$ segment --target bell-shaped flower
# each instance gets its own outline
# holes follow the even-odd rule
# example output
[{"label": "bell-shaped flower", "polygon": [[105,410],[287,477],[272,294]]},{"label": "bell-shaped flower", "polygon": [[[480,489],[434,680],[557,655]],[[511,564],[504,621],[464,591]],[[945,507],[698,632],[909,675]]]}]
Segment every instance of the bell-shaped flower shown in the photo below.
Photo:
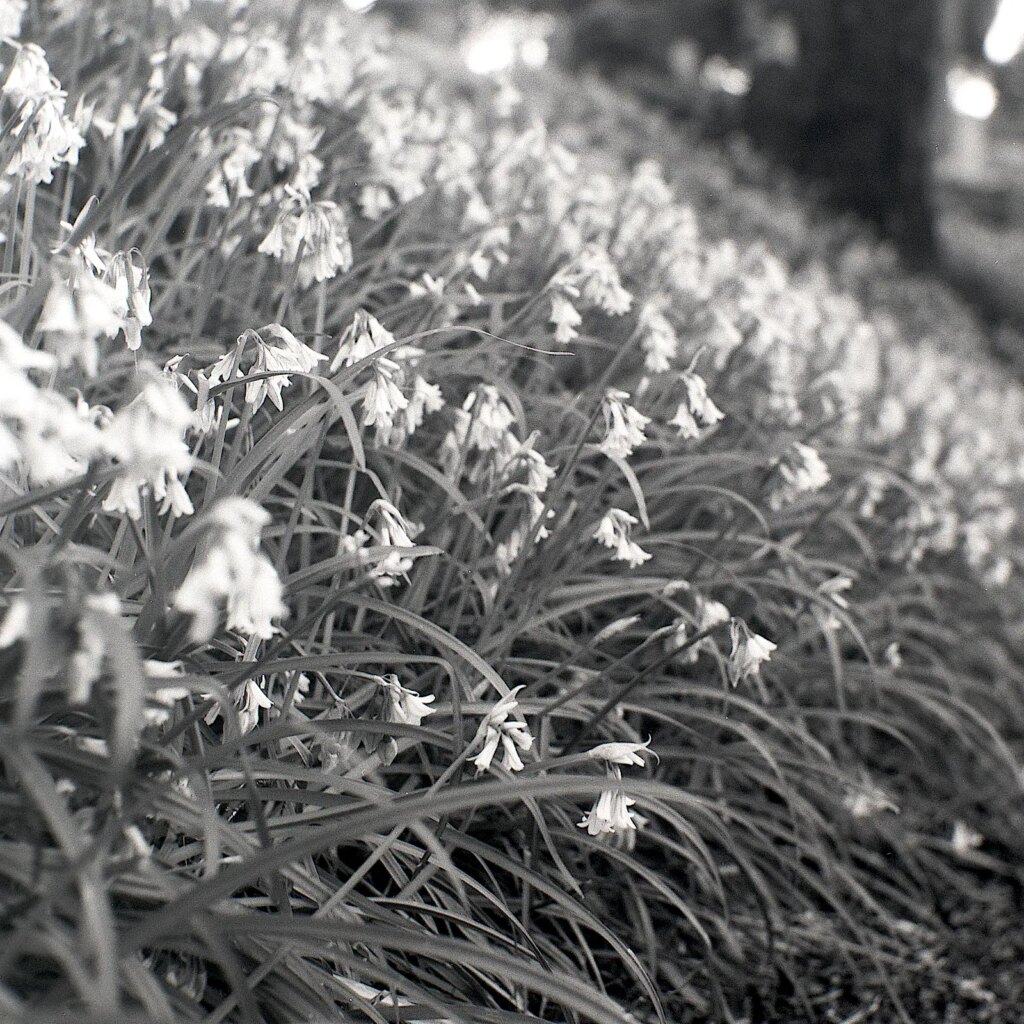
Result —
[{"label": "bell-shaped flower", "polygon": [[728,665],[731,683],[736,686],[742,679],[759,674],[761,665],[770,659],[772,652],[777,649],[777,645],[761,635],[753,633],[743,620],[733,617],[730,622],[731,648]]},{"label": "bell-shaped flower", "polygon": [[606,434],[598,448],[606,454],[624,459],[647,440],[644,431],[650,420],[628,404],[629,394],[618,389],[608,389],[602,403],[602,411],[605,423]]}]

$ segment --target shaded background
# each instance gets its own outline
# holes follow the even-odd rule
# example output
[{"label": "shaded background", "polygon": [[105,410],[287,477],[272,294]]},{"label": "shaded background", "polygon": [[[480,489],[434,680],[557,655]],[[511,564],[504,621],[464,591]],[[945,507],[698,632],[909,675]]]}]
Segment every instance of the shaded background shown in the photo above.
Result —
[{"label": "shaded background", "polygon": [[381,0],[377,7],[403,23],[436,21],[442,10],[479,25],[484,11],[533,16],[543,35],[547,58],[577,70],[590,69],[699,126],[706,136],[725,138],[741,132],[774,161],[797,174],[821,202],[864,218],[898,247],[908,264],[939,270],[962,288],[988,318],[1024,325],[1024,95],[1024,0],[528,0],[463,3],[432,0]]}]

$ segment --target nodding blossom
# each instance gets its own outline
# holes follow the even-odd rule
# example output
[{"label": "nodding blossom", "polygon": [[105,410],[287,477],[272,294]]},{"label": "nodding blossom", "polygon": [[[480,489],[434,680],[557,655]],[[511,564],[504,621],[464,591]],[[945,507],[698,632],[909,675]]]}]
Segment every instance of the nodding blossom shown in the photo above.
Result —
[{"label": "nodding blossom", "polygon": [[585,246],[571,265],[558,272],[552,281],[552,286],[570,297],[579,297],[585,307],[597,307],[609,315],[619,316],[628,312],[632,304],[632,296],[622,285],[618,271],[607,251],[594,243]]},{"label": "nodding blossom", "polygon": [[152,324],[152,315],[150,309],[151,296],[148,269],[138,250],[134,249],[125,252],[119,252],[110,257],[105,277],[118,299],[117,311],[127,347],[134,352],[140,348],[142,328]]},{"label": "nodding blossom", "polygon": [[[65,111],[67,96],[51,73],[43,50],[37,44],[19,44],[7,39],[16,50],[14,59],[7,69],[2,91],[20,112],[19,121],[11,134],[18,141],[6,169],[7,174],[36,184],[52,182],[54,170],[60,162],[73,166],[77,164],[79,151],[85,144],[83,133],[87,119],[87,110],[82,104],[74,117],[69,117]],[[20,12],[16,12],[16,18],[10,18],[20,26]]]},{"label": "nodding blossom", "polygon": [[401,367],[392,360],[385,357],[380,357],[372,363],[372,376],[367,386],[363,402],[363,425],[368,426],[376,426],[378,442],[387,444],[392,433],[395,421],[399,414],[408,408],[410,402],[403,393],[397,381],[403,378]]},{"label": "nodding blossom", "polygon": [[0,37],[7,39],[13,39],[21,34],[21,22],[27,7],[27,0],[4,0],[0,5]]},{"label": "nodding blossom", "polygon": [[827,485],[831,478],[827,465],[813,447],[800,442],[795,442],[778,463],[778,469],[782,481],[771,494],[770,501],[772,508],[777,510],[794,501],[802,495],[818,491]]},{"label": "nodding blossom", "polygon": [[[253,374],[271,372],[273,376],[250,382],[246,385],[245,400],[256,412],[268,397],[277,410],[283,409],[282,389],[291,385],[290,372],[310,373],[316,370],[318,363],[327,359],[326,355],[318,353],[297,339],[290,331],[279,324],[268,324],[257,331],[249,330],[237,340],[241,345],[250,337],[256,343],[256,355],[249,372]],[[274,339],[278,344],[272,344],[267,338]]]},{"label": "nodding blossom", "polygon": [[91,461],[103,454],[101,433],[90,417],[81,415],[73,404],[55,391],[38,387],[28,375],[34,370],[53,370],[55,360],[52,354],[25,346],[19,334],[0,320],[0,469],[7,470],[19,466],[29,481],[43,485],[66,480],[83,473]]},{"label": "nodding blossom", "polygon": [[380,586],[387,587],[395,585],[400,577],[404,575],[412,568],[413,560],[403,553],[403,549],[415,547],[410,535],[412,528],[395,505],[385,500],[379,498],[369,508],[366,515],[367,521],[376,515],[378,540],[381,546],[393,548],[391,552],[373,566],[371,574]]},{"label": "nodding blossom", "polygon": [[253,197],[254,193],[247,180],[248,170],[261,159],[261,149],[255,145],[252,131],[234,125],[223,133],[221,144],[224,148],[224,154],[211,177],[206,183],[207,205],[220,208],[229,208],[232,203]]},{"label": "nodding blossom", "polygon": [[[509,430],[515,422],[515,415],[502,398],[498,389],[491,385],[480,385],[465,398],[461,409],[455,411],[455,422],[442,443],[441,458],[447,470],[452,473],[466,455],[475,450],[484,453],[495,453],[495,457],[501,462],[501,454],[509,446]],[[512,437],[511,445],[519,443]]]},{"label": "nodding blossom", "polygon": [[670,369],[672,361],[677,355],[679,342],[675,331],[671,324],[660,309],[652,303],[647,303],[642,307],[638,320],[641,336],[640,342],[644,357],[645,368],[651,373],[661,373]]},{"label": "nodding blossom", "polygon": [[743,620],[733,617],[730,621],[731,649],[728,666],[730,680],[734,686],[747,677],[759,675],[761,664],[769,660],[773,651],[777,650],[777,645],[759,634],[754,634]]},{"label": "nodding blossom", "polygon": [[147,382],[138,396],[124,408],[115,413],[101,434],[103,446],[120,470],[103,502],[103,510],[126,514],[134,520],[142,517],[142,494],[149,491],[160,504],[159,513],[171,512],[174,517],[193,514],[193,505],[180,478],[193,464],[183,436],[192,423],[192,412],[167,378],[154,377]]},{"label": "nodding blossom", "polygon": [[77,361],[89,376],[95,374],[98,362],[97,338],[114,337],[122,331],[129,350],[136,351],[141,347],[142,329],[151,324],[149,272],[141,253],[136,249],[111,254],[97,247],[94,237],[90,236],[76,246],[69,259],[55,260],[53,282],[45,300],[38,329],[46,335],[48,345],[55,350],[62,366]]},{"label": "nodding blossom", "polygon": [[650,418],[643,415],[626,403],[631,396],[626,392],[615,389],[608,389],[602,403],[602,411],[605,423],[606,434],[599,446],[600,450],[609,456],[625,458],[646,441],[645,428],[650,422]]},{"label": "nodding blossom", "polygon": [[637,518],[621,509],[614,508],[607,511],[592,536],[594,540],[613,551],[612,559],[627,562],[631,568],[635,568],[649,560],[653,556],[630,539],[630,531],[638,522]]},{"label": "nodding blossom", "polygon": [[249,499],[232,496],[218,501],[210,515],[212,537],[207,549],[196,560],[173,599],[173,608],[192,617],[189,635],[194,642],[203,642],[212,638],[215,633],[222,606],[226,607],[227,627],[248,636],[268,639],[277,631],[272,620],[288,614],[283,599],[283,587],[273,566],[259,548],[261,531],[270,521],[270,514]]},{"label": "nodding blossom", "polygon": [[334,277],[339,271],[346,272],[352,267],[353,257],[345,213],[336,203],[328,201],[312,201],[308,194],[286,185],[286,197],[271,229],[258,246],[258,251],[290,264],[298,260],[297,281],[301,288],[308,288],[314,281],[321,282]]},{"label": "nodding blossom", "polygon": [[343,331],[339,339],[338,350],[330,366],[330,372],[334,373],[343,366],[351,366],[384,348],[395,343],[396,339],[375,317],[362,309],[358,309],[354,315],[352,323]]},{"label": "nodding blossom", "polygon": [[882,789],[866,780],[862,785],[850,790],[844,798],[844,805],[853,817],[860,819],[874,816],[884,811],[899,813],[899,808],[887,795]]},{"label": "nodding blossom", "polygon": [[82,260],[55,261],[51,269],[53,279],[40,315],[38,330],[44,335],[46,348],[54,353],[59,364],[66,367],[76,362],[88,376],[96,376],[99,364],[98,339],[115,337],[124,324],[122,298],[112,286],[89,270]]},{"label": "nodding blossom", "polygon": [[669,425],[677,427],[679,436],[689,439],[695,439],[699,436],[701,427],[711,426],[725,418],[724,414],[708,396],[706,383],[703,378],[691,371],[686,371],[678,375],[686,391],[686,401],[679,404],[676,412]]},{"label": "nodding blossom", "polygon": [[578,328],[582,322],[582,317],[569,298],[557,291],[550,294],[551,310],[549,321],[555,328],[555,341],[561,345],[568,345],[579,336]]},{"label": "nodding blossom", "polygon": [[531,750],[533,739],[526,722],[509,717],[518,707],[516,696],[523,687],[519,685],[496,703],[488,712],[483,729],[483,745],[481,751],[473,760],[479,774],[489,769],[500,744],[503,752],[502,767],[508,771],[521,771],[524,766],[519,752]]},{"label": "nodding blossom", "polygon": [[586,829],[589,835],[596,837],[637,829],[634,812],[630,809],[636,801],[626,796],[622,789],[618,788],[603,790],[598,799],[588,814],[578,823],[578,827]]},{"label": "nodding blossom", "polygon": [[957,820],[954,824],[950,842],[957,855],[961,857],[967,856],[973,851],[979,848],[985,841],[985,836],[961,820]]},{"label": "nodding blossom", "polygon": [[607,765],[638,766],[643,767],[646,763],[644,758],[649,751],[651,740],[649,739],[643,743],[627,742],[608,742],[597,746],[588,751],[587,756],[593,759],[604,761]]},{"label": "nodding blossom", "polygon": [[376,682],[384,690],[386,697],[384,721],[419,726],[424,718],[434,713],[435,709],[428,706],[436,700],[434,695],[422,696],[418,693],[401,685],[397,676],[392,673],[376,678]]},{"label": "nodding blossom", "polygon": [[246,735],[255,728],[259,720],[260,710],[268,710],[273,708],[273,702],[263,688],[260,682],[254,679],[248,679],[244,684],[236,696],[236,705],[238,709],[238,718],[239,730],[242,735]]}]

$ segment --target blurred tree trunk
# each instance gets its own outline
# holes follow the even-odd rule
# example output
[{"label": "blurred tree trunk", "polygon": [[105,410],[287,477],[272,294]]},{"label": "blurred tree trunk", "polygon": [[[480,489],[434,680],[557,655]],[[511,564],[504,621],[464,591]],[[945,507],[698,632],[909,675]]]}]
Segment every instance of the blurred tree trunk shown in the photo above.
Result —
[{"label": "blurred tree trunk", "polygon": [[[785,163],[820,182],[830,201],[868,218],[899,243],[910,257],[926,263],[934,256],[931,171],[934,152],[932,98],[941,60],[940,27],[943,6],[952,0],[591,0],[590,4],[573,6],[570,63],[597,65],[614,77],[626,67],[643,67],[666,75],[671,43],[684,36],[696,39],[705,55],[719,53],[754,67],[753,85],[744,119],[744,129]],[[801,45],[795,68],[758,61],[758,39],[750,38],[753,8],[768,16],[784,16],[793,22]],[[533,0],[541,6],[567,8],[555,0]]]},{"label": "blurred tree trunk", "polygon": [[908,254],[926,262],[934,255],[931,166],[934,148],[931,98],[938,71],[940,0],[798,0],[790,6],[799,20],[802,50],[796,86],[805,93],[796,108],[802,113],[793,156],[796,169],[824,181],[831,199],[866,216],[903,245]]}]

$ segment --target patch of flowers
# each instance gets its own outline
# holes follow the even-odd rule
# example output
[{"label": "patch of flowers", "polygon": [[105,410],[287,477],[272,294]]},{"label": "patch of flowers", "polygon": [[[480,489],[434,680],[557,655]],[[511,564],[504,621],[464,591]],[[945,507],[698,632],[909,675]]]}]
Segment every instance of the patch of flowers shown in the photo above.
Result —
[{"label": "patch of flowers", "polygon": [[[954,401],[947,356],[864,307],[820,267],[794,271],[768,246],[681,202],[665,169],[584,144],[570,110],[549,118],[510,81],[463,80],[439,58],[331,5],[301,4],[285,18],[242,3],[131,3],[61,8],[51,24],[23,4],[1,2],[6,230],[0,248],[0,552],[3,556],[0,870],[10,953],[0,956],[0,1001],[16,1018],[40,1002],[88,1019],[329,1019],[416,1006],[417,1019],[676,1019],[743,990],[732,963],[771,964],[763,928],[835,904],[834,939],[870,963],[879,900],[919,884],[922,840],[966,858],[983,840],[950,810],[949,791],[1019,779],[999,729],[1021,711],[1008,634],[991,628],[978,648],[946,589],[1014,595],[1021,558],[1014,502],[1024,482],[1020,430],[990,428],[1024,403],[984,368],[962,369]],[[874,874],[877,819],[900,806],[891,879]],[[906,751],[939,764],[915,776]]]}]

